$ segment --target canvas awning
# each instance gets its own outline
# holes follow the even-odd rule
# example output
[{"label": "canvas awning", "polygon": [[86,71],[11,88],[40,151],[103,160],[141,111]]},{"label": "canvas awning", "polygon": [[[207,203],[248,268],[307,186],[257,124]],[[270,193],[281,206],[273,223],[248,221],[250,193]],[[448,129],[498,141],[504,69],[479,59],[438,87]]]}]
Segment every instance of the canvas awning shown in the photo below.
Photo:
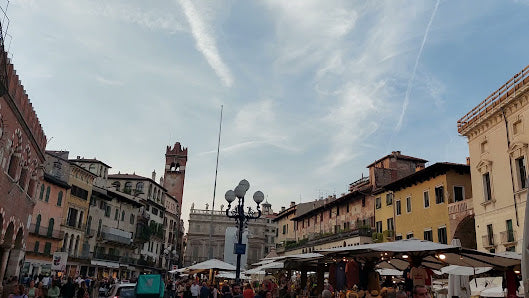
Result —
[{"label": "canvas awning", "polygon": [[441,268],[440,272],[444,274],[461,275],[468,276],[475,275],[487,272],[493,269],[492,267],[469,267],[454,265],[451,265]]},{"label": "canvas awning", "polygon": [[211,259],[206,261],[187,267],[188,270],[207,270],[212,269],[228,271],[235,271],[236,267],[228,263],[215,259]]},{"label": "canvas awning", "polygon": [[432,269],[438,269],[451,265],[456,265],[470,267],[495,267],[504,268],[519,265],[521,261],[518,257],[514,257],[509,255],[498,255],[459,247],[450,245],[441,244],[429,241],[413,239],[406,239],[393,242],[378,243],[330,249],[318,251],[328,259],[332,258],[337,259],[354,257],[361,260],[374,260],[382,268],[391,268],[400,270],[404,270],[409,264],[409,260],[413,258],[420,258],[423,265]]},{"label": "canvas awning", "polygon": [[116,269],[120,267],[119,263],[110,262],[104,261],[95,260],[91,260],[91,265],[97,266],[101,266],[105,267],[112,268]]}]

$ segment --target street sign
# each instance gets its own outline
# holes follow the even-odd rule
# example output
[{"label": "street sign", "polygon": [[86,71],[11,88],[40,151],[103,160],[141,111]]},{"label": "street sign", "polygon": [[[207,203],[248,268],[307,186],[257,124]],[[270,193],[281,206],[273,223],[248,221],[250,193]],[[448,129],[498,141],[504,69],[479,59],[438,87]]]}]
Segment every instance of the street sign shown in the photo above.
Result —
[{"label": "street sign", "polygon": [[241,244],[235,243],[234,246],[234,254],[243,255],[245,254],[246,248],[246,244]]}]

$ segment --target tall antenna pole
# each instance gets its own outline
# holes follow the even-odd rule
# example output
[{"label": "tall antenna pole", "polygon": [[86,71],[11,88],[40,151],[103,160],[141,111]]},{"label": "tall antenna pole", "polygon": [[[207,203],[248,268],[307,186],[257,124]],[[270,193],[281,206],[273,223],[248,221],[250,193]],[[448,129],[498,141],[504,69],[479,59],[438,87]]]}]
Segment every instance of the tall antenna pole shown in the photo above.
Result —
[{"label": "tall antenna pole", "polygon": [[213,247],[212,243],[213,225],[214,210],[215,204],[216,188],[217,180],[218,166],[220,149],[221,131],[222,127],[222,123],[223,105],[221,105],[220,121],[219,126],[218,144],[217,149],[216,165],[215,174],[213,197],[211,213],[210,225],[209,240],[209,259],[213,259]]}]

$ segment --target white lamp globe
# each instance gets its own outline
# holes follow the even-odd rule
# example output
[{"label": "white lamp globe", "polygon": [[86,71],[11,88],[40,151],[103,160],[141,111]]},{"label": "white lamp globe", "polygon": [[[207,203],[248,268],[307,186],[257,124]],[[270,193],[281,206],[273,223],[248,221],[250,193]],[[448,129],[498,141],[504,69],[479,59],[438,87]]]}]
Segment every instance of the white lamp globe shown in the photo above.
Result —
[{"label": "white lamp globe", "polygon": [[241,185],[237,185],[239,186],[235,187],[234,192],[235,192],[235,196],[239,198],[243,198],[244,197],[246,192],[245,187],[246,186]]},{"label": "white lamp globe", "polygon": [[250,186],[249,182],[245,179],[244,179],[239,182],[239,186],[242,186],[245,192],[250,188]]},{"label": "white lamp globe", "polygon": [[263,192],[259,191],[256,191],[253,196],[253,200],[258,204],[259,204],[264,201],[264,196]]},{"label": "white lamp globe", "polygon": [[225,194],[225,200],[229,203],[231,204],[235,199],[236,195],[235,197],[235,192],[232,190],[228,190]]}]

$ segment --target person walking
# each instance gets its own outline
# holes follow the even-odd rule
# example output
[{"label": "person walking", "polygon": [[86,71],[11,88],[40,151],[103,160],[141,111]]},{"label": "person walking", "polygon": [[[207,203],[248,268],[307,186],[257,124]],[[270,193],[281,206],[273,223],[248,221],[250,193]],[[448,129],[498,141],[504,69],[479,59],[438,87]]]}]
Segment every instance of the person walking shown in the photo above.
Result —
[{"label": "person walking", "polygon": [[48,288],[46,297],[49,298],[57,298],[60,296],[61,290],[58,285],[59,283],[59,281],[53,281],[51,287]]},{"label": "person walking", "polygon": [[197,281],[195,280],[191,286],[190,289],[192,297],[198,297],[200,293],[200,286],[199,286]]},{"label": "person walking", "polygon": [[209,298],[210,294],[209,288],[208,287],[205,281],[204,283],[203,281],[202,286],[200,289],[200,298]]},{"label": "person walking", "polygon": [[74,283],[73,282],[71,277],[68,277],[67,282],[62,288],[61,291],[63,298],[73,298],[75,295],[76,288]]},{"label": "person walking", "polygon": [[243,292],[243,298],[254,298],[255,294],[250,284],[248,282],[248,285],[247,283]]},{"label": "person walking", "polygon": [[35,283],[32,279],[29,283],[29,286],[27,290],[27,294],[28,298],[36,298],[37,288],[35,287]]},{"label": "person walking", "polygon": [[14,289],[14,293],[9,295],[9,298],[27,298],[29,297],[25,294],[25,290],[23,285],[22,284],[18,284]]}]

